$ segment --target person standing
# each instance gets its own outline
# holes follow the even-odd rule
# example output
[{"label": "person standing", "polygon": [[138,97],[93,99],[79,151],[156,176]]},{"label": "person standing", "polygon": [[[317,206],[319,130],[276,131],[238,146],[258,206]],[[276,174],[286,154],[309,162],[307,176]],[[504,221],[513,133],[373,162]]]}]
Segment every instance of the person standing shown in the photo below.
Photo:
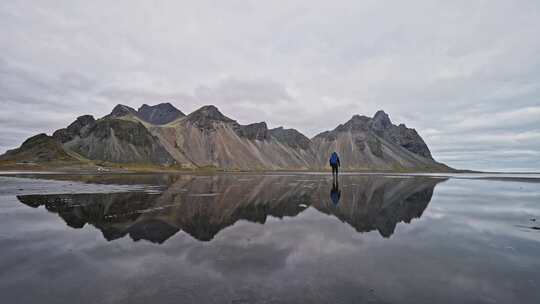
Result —
[{"label": "person standing", "polygon": [[340,160],[338,155],[337,152],[334,151],[331,155],[329,161],[330,165],[332,168],[332,172],[333,178],[336,178],[336,180],[338,176],[338,172],[340,165]]}]

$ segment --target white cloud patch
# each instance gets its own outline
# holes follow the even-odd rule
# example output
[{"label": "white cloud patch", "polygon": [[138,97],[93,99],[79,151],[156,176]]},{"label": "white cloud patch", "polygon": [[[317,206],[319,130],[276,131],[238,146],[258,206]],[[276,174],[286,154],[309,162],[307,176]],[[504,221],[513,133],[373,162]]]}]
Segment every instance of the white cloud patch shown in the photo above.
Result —
[{"label": "white cloud patch", "polygon": [[351,1],[330,2],[322,1],[203,1],[95,1],[87,2],[57,1],[53,3],[22,1],[3,1],[0,6],[0,151],[17,146],[27,137],[39,132],[51,132],[70,123],[74,118],[82,114],[105,115],[117,102],[134,106],[170,101],[186,114],[205,104],[215,104],[226,114],[244,123],[266,120],[270,126],[294,127],[311,136],[344,122],[356,113],[370,115],[383,108],[394,122],[416,128],[425,139],[436,158],[452,166],[475,169],[539,171],[540,131],[540,41],[538,37],[540,2],[534,0],[524,1]]}]

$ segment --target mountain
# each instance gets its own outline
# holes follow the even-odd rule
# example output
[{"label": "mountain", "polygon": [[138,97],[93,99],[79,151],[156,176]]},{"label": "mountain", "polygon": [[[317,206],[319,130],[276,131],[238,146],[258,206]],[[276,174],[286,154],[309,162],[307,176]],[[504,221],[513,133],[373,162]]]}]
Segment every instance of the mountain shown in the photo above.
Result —
[{"label": "mountain", "polygon": [[126,113],[131,114],[130,109],[116,107],[108,117],[102,119],[96,120],[91,116],[87,115],[80,117],[66,128],[58,130],[53,133],[53,138],[63,145],[65,149],[72,151],[90,160],[95,160],[112,162],[117,163],[139,163],[161,165],[172,165],[175,161],[159,142],[141,122],[117,118],[118,112],[126,110]]},{"label": "mountain", "polygon": [[296,148],[304,150],[308,150],[311,145],[311,140],[301,133],[294,129],[284,129],[283,127],[279,127],[274,129],[269,130],[271,136],[277,139],[281,143],[296,149]]},{"label": "mountain", "polygon": [[113,108],[112,112],[104,118],[117,118],[129,116],[135,117],[147,123],[157,125],[161,125],[169,123],[181,117],[186,115],[169,103],[161,103],[156,105],[151,106],[144,104],[137,110],[125,105],[119,104]]},{"label": "mountain", "polygon": [[186,115],[169,103],[161,103],[155,106],[151,106],[144,104],[137,111],[140,118],[150,123],[158,125],[166,124]]},{"label": "mountain", "polygon": [[[50,147],[51,153],[48,157],[38,157],[36,161],[47,162],[59,160],[74,155],[76,159],[91,161],[130,164],[146,164],[160,166],[174,166],[178,168],[216,168],[228,170],[320,170],[327,169],[327,157],[334,151],[339,152],[343,170],[451,171],[449,167],[434,160],[428,147],[416,130],[409,128],[402,124],[394,126],[386,112],[378,111],[372,118],[355,114],[350,120],[330,131],[323,132],[310,139],[295,129],[275,128],[270,130],[265,122],[243,125],[221,113],[217,107],[209,104],[187,115],[168,102],[152,106],[144,104],[137,110],[128,106],[119,104],[107,115],[99,119],[89,115],[80,116],[66,128],[55,131],[51,137],[40,137],[49,144],[40,147],[43,151]],[[44,154],[24,144],[18,149],[6,153],[0,160],[19,159],[35,160],[37,154]],[[67,156],[61,155],[62,150]]]},{"label": "mountain", "polygon": [[30,163],[36,163],[54,161],[77,161],[78,159],[67,151],[59,142],[52,137],[42,133],[32,137],[23,142],[20,148],[7,151],[5,154],[0,156],[0,160],[8,160],[25,162]]},{"label": "mountain", "polygon": [[303,149],[294,147],[277,137],[273,136],[274,132],[270,131],[264,122],[242,125],[224,115],[214,106],[205,106],[182,118],[165,126],[151,128],[152,132],[156,135],[175,159],[180,163],[192,167],[211,167],[242,170],[287,169],[309,169],[315,161],[314,152],[310,147]]},{"label": "mountain", "polygon": [[452,169],[434,160],[428,147],[415,129],[408,128],[403,124],[397,126],[392,123],[388,115],[383,111],[378,111],[373,118],[358,115],[354,115],[350,120],[331,131],[322,132],[312,139],[313,146],[317,153],[319,165],[324,165],[327,161],[327,156],[336,151],[344,161],[346,169],[353,170],[430,170],[447,171]]}]

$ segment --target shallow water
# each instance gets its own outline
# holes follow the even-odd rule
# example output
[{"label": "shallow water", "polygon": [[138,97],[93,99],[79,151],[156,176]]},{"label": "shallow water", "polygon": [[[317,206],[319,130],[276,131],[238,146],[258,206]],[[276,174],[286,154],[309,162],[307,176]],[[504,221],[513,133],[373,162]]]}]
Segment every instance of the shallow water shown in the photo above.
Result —
[{"label": "shallow water", "polygon": [[463,176],[442,177],[424,176],[343,175],[336,186],[329,176],[321,174],[283,174],[165,175],[45,175],[0,177],[0,292],[3,303],[371,303],[538,303],[540,296],[540,186],[533,178],[496,180]]}]

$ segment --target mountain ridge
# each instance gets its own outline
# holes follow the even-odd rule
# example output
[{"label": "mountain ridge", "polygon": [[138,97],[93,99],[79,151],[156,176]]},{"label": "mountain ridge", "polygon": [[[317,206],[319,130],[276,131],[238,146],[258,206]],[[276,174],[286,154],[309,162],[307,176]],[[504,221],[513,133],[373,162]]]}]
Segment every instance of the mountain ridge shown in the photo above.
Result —
[{"label": "mountain ridge", "polygon": [[[354,115],[346,122],[331,130],[325,131],[309,138],[297,130],[281,127],[269,129],[265,121],[243,125],[225,115],[214,105],[206,105],[186,115],[170,103],[162,103],[155,105],[143,104],[138,110],[122,104],[116,105],[109,114],[97,119],[90,115],[80,116],[66,128],[56,130],[51,137],[67,155],[72,152],[90,161],[118,163],[138,163],[168,167],[175,167],[195,169],[208,167],[227,170],[324,170],[327,166],[327,156],[336,150],[342,159],[343,170],[424,171],[450,171],[454,169],[435,161],[427,145],[415,129],[407,128],[404,124],[394,125],[388,114],[381,110],[377,111],[373,117]],[[21,147],[15,152],[6,153],[1,159],[8,160],[23,152]]]}]

